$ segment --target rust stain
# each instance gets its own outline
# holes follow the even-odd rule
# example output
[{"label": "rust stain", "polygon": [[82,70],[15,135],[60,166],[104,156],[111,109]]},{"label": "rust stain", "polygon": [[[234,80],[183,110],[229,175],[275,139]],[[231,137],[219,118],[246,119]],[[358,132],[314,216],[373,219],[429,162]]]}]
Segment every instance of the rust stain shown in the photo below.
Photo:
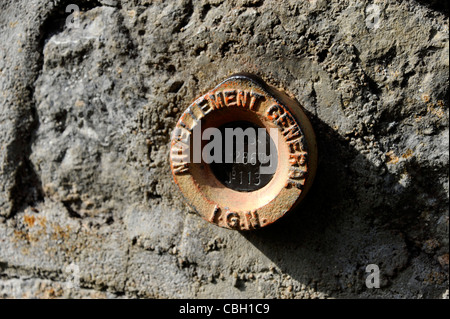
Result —
[{"label": "rust stain", "polygon": [[61,239],[65,240],[69,239],[70,235],[70,228],[69,226],[63,227],[57,224],[52,224],[53,231],[54,231],[52,235],[52,239],[57,240]]},{"label": "rust stain", "polygon": [[38,222],[39,224],[43,229],[44,230],[46,230],[47,224],[47,220],[45,216],[41,216],[43,217],[39,218]]},{"label": "rust stain", "polygon": [[405,153],[403,155],[402,153],[402,158],[406,159],[412,157],[413,155],[413,151],[411,149],[407,149]]},{"label": "rust stain", "polygon": [[14,230],[14,235],[16,239],[30,242],[30,237],[28,232],[26,232],[19,230]]},{"label": "rust stain", "polygon": [[23,217],[23,221],[24,229],[18,229],[14,230],[13,236],[12,240],[13,242],[24,241],[28,244],[33,244],[37,242],[46,234],[47,226],[47,220],[44,216],[40,216],[32,215],[25,214]]},{"label": "rust stain", "polygon": [[429,94],[424,93],[421,97],[424,102],[427,103],[430,101],[430,97]]},{"label": "rust stain", "polygon": [[444,110],[440,107],[435,108],[433,103],[429,103],[427,106],[427,112],[436,116],[439,118],[442,118],[444,115]]},{"label": "rust stain", "polygon": [[385,154],[387,158],[387,164],[394,164],[398,163],[399,159],[399,157],[395,155],[396,154],[392,151],[390,151]]},{"label": "rust stain", "polygon": [[27,228],[32,228],[34,225],[36,221],[36,217],[33,215],[24,215],[24,217],[23,217],[25,224],[29,227]]}]

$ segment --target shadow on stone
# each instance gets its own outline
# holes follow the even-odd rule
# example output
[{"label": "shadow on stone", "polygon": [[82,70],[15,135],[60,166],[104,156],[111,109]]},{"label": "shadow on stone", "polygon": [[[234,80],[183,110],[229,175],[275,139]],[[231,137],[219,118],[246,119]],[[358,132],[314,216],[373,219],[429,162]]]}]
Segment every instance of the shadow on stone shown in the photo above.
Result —
[{"label": "shadow on stone", "polygon": [[411,178],[408,184],[399,182],[399,177],[390,174],[385,163],[377,167],[326,124],[311,114],[308,114],[316,133],[319,153],[319,163],[316,177],[309,194],[301,204],[286,216],[267,228],[252,232],[241,232],[243,236],[280,268],[281,272],[317,291],[332,295],[336,293],[362,297],[377,294],[377,289],[367,289],[365,284],[367,264],[376,264],[380,267],[381,287],[386,288],[393,284],[393,279],[410,264],[410,260],[420,253],[420,243],[426,239],[422,212],[429,208],[429,198],[436,197],[445,200],[444,190],[431,181],[433,172],[426,172],[413,160],[403,163]]},{"label": "shadow on stone", "polygon": [[446,15],[447,16],[449,16],[449,11],[450,5],[449,3],[445,1],[433,0],[418,0],[418,4],[419,3],[424,6],[428,7],[433,10],[438,11]]}]

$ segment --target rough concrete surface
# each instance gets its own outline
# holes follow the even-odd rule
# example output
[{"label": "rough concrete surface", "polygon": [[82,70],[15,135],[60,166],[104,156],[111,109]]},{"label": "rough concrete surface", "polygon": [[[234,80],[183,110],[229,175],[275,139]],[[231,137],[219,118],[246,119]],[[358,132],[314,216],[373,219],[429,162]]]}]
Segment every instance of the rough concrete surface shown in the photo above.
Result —
[{"label": "rough concrete surface", "polygon": [[[51,1],[1,0],[0,11],[0,298],[60,297],[125,298],[448,298],[449,240],[448,176],[449,152],[449,29],[448,6],[438,1],[213,0]],[[312,121],[319,147],[319,164],[314,186],[301,206],[268,228],[246,234],[210,225],[187,208],[171,176],[168,163],[169,136],[179,116],[192,101],[235,72],[253,72],[299,101]],[[380,288],[366,288],[366,265],[378,265],[381,279]],[[69,4],[78,4],[81,13],[70,16]]]}]

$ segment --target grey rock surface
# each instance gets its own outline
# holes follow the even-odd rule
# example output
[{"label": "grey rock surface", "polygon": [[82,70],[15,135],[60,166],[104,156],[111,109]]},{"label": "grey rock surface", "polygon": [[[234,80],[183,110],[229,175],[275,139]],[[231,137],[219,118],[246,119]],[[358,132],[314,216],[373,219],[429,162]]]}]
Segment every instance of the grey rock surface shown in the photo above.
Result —
[{"label": "grey rock surface", "polygon": [[[0,6],[0,297],[27,298],[78,297],[109,298],[448,298],[449,100],[449,29],[448,6],[435,1],[271,1],[267,0],[93,1],[5,1]],[[245,234],[209,225],[188,208],[172,180],[168,162],[169,136],[180,114],[193,100],[235,72],[253,72],[298,100],[312,121],[319,147],[319,165],[316,180],[305,201],[293,212],[269,228]],[[381,280],[380,289],[368,289],[365,284],[368,264],[379,265]],[[81,11],[71,16],[65,9],[75,2]]]}]

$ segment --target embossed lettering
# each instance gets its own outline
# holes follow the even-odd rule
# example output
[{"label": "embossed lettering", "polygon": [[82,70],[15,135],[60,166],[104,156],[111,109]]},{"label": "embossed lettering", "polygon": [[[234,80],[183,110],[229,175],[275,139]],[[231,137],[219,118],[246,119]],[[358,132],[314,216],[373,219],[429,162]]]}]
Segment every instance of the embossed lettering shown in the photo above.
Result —
[{"label": "embossed lettering", "polygon": [[211,223],[212,222],[215,222],[215,220],[218,215],[219,211],[219,206],[217,205],[215,205],[213,212],[210,218]]},{"label": "embossed lettering", "polygon": [[[225,220],[226,224],[231,228],[236,229],[257,229],[261,227],[259,216],[256,210],[252,211],[242,212],[236,212],[230,211],[226,208]],[[218,205],[216,205],[209,219],[210,222],[216,223],[217,219],[220,221],[224,220],[220,217],[220,209]]]},{"label": "embossed lettering", "polygon": [[205,117],[209,113],[214,110],[213,109],[206,99],[203,97],[198,100],[197,104],[202,112]]},{"label": "embossed lettering", "polygon": [[254,110],[255,108],[262,99],[264,99],[264,96],[254,92],[243,91],[239,90],[237,94],[237,106],[245,108],[249,108],[250,110]]},{"label": "embossed lettering", "polygon": [[172,146],[171,153],[171,157],[173,165],[173,170],[174,174],[179,174],[188,171],[189,155],[188,150],[188,146],[185,144],[181,142],[177,142]]},{"label": "embossed lettering", "polygon": [[207,101],[203,98],[199,101],[194,102],[190,107],[189,107],[187,111],[191,116],[191,117],[197,121],[201,119],[212,110],[209,108],[204,108],[205,105],[208,105]]},{"label": "embossed lettering", "polygon": [[290,140],[290,139],[299,137],[300,133],[300,130],[298,126],[294,124],[290,126],[284,130],[283,130],[282,134],[285,136],[286,140]]},{"label": "embossed lettering", "polygon": [[214,95],[215,94],[210,94],[206,97],[212,109],[220,109],[224,107],[225,105],[222,92],[218,92]]},{"label": "embossed lettering", "polygon": [[248,229],[255,229],[260,227],[259,215],[258,214],[256,210],[251,212],[246,212],[245,215]]},{"label": "embossed lettering", "polygon": [[301,191],[305,182],[305,179],[299,180],[288,179],[287,183],[286,183],[285,187],[288,187],[293,186],[297,188]]},{"label": "embossed lettering", "polygon": [[[226,107],[231,107],[236,106],[246,108],[253,110],[257,107],[258,103],[264,99],[264,96],[257,93],[253,92],[231,89],[222,91],[220,91],[213,94],[212,93],[205,96],[204,101],[208,101],[207,105],[202,101],[201,108],[205,115],[213,110],[220,109]],[[200,104],[200,102],[197,103]]]},{"label": "embossed lettering", "polygon": [[225,103],[228,107],[232,106],[236,106],[237,105],[236,94],[236,90],[225,90],[224,93],[224,97]]},{"label": "embossed lettering", "polygon": [[239,90],[237,96],[237,106],[242,107],[247,107],[247,102],[249,101],[248,96],[249,98],[249,92]]},{"label": "embossed lettering", "polygon": [[292,123],[292,118],[287,113],[283,113],[274,121],[277,125],[282,127],[283,129],[287,126]]},{"label": "embossed lettering", "polygon": [[267,117],[271,120],[275,120],[283,114],[284,112],[281,107],[277,104],[273,104],[266,112]]},{"label": "embossed lettering", "polygon": [[292,153],[290,154],[289,155],[289,163],[292,165],[296,165],[303,166],[305,163],[306,165],[306,153]]},{"label": "embossed lettering", "polygon": [[189,168],[189,164],[187,163],[183,163],[179,165],[174,165],[173,168],[173,172],[176,176],[177,175],[188,172]]},{"label": "embossed lettering", "polygon": [[289,178],[294,179],[303,179],[306,175],[307,171],[302,169],[299,167],[291,166],[289,170]]},{"label": "embossed lettering", "polygon": [[175,128],[173,133],[172,140],[173,140],[172,147],[170,153],[171,158],[173,166],[173,170],[174,174],[179,174],[184,173],[188,171],[189,155],[189,151],[190,131],[182,126]]},{"label": "embossed lettering", "polygon": [[303,137],[301,136],[296,139],[287,141],[288,146],[291,153],[294,153],[298,151],[301,152],[305,152],[303,148]]},{"label": "embossed lettering", "polygon": [[240,218],[239,214],[235,212],[230,212],[229,210],[226,215],[226,221],[228,226],[232,228],[236,228],[238,227],[240,222]]},{"label": "embossed lettering", "polygon": [[191,117],[194,121],[197,121],[198,120],[193,111],[192,106],[189,106],[187,110],[186,111]]},{"label": "embossed lettering", "polygon": [[277,125],[282,132],[283,135],[289,148],[289,163],[291,166],[289,170],[289,176],[285,186],[286,187],[294,186],[301,190],[305,182],[307,171],[307,154],[303,149],[303,138],[300,129],[292,115],[281,106],[277,104],[273,104],[266,112],[266,116]]},{"label": "embossed lettering", "polygon": [[181,127],[175,127],[172,137],[172,140],[178,142],[180,142],[184,144],[189,144],[190,135],[190,131],[185,126],[181,125],[185,123],[181,122],[180,123]]},{"label": "embossed lettering", "polygon": [[249,107],[250,110],[254,110],[257,104],[257,101],[261,101],[260,100],[265,97],[261,95],[253,92],[249,95],[251,95],[251,99]]}]

